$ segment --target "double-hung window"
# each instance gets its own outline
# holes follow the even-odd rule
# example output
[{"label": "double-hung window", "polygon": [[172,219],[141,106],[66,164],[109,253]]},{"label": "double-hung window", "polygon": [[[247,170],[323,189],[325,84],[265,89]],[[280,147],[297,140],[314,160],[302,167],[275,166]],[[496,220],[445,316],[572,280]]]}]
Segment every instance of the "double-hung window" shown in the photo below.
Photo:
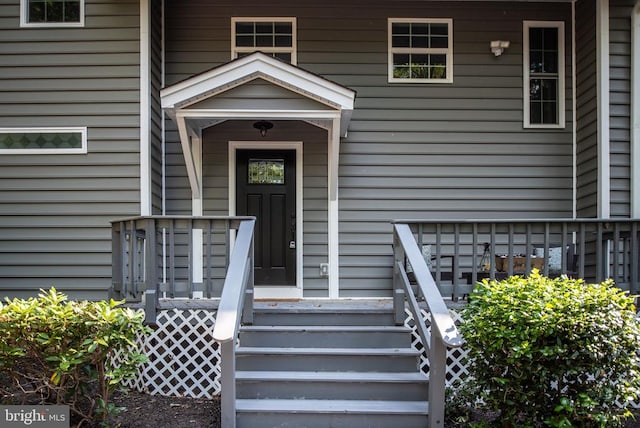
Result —
[{"label": "double-hung window", "polygon": [[453,19],[405,18],[389,18],[388,23],[388,81],[396,83],[453,83]]},{"label": "double-hung window", "polygon": [[564,23],[547,21],[524,21],[523,30],[523,44],[524,105],[524,127],[529,128],[563,128],[565,124],[564,82],[565,78],[564,53]]},{"label": "double-hung window", "polygon": [[231,34],[232,46],[232,59],[248,55],[254,52],[259,51],[295,65],[297,63],[296,52],[296,18],[232,18],[231,24],[232,36]]},{"label": "double-hung window", "polygon": [[75,27],[84,25],[84,0],[21,0],[21,26],[26,27]]}]

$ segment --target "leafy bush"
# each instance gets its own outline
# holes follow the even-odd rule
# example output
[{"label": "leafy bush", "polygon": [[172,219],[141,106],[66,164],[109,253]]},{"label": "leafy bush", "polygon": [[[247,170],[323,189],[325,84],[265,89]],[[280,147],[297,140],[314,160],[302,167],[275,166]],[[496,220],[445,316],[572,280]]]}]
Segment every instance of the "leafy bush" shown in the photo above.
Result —
[{"label": "leafy bush", "polygon": [[616,400],[623,402],[636,398],[640,390],[639,356],[640,346],[640,329],[632,297],[614,287],[610,280],[596,285],[564,277],[553,279],[543,277],[535,270],[528,278],[515,276],[500,282],[487,280],[477,285],[463,314],[465,322],[461,327],[471,362],[471,379],[468,386],[483,400],[485,412],[496,415],[500,425],[508,427],[533,427],[542,425],[560,427],[609,427],[618,425],[630,412],[616,405]]},{"label": "leafy bush", "polygon": [[[4,380],[0,385],[4,403],[56,404],[69,405],[73,420],[80,425],[94,421],[106,422],[117,410],[109,400],[112,394],[123,381],[134,375],[138,366],[147,358],[134,350],[134,339],[139,334],[146,334],[149,329],[142,324],[143,315],[124,308],[116,308],[120,303],[112,300],[108,302],[67,301],[67,297],[52,288],[47,292],[42,290],[37,298],[7,300],[5,304],[0,303],[0,375]],[[120,362],[116,368],[110,363],[117,352]]]}]

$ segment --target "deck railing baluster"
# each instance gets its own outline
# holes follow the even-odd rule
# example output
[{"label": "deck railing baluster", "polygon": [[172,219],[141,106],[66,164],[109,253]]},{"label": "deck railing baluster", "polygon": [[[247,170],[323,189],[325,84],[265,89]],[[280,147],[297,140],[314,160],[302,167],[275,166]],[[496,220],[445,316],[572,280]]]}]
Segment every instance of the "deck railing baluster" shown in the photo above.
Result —
[{"label": "deck railing baluster", "polygon": [[[640,219],[515,219],[507,220],[397,220],[393,223],[406,223],[412,225],[412,230],[422,230],[422,245],[431,245],[432,273],[443,295],[450,294],[454,297],[467,295],[479,279],[502,279],[510,275],[528,274],[536,266],[543,275],[554,277],[565,274],[592,282],[599,282],[610,276],[621,288],[633,290],[640,289],[640,254],[639,231]],[[489,269],[483,271],[480,266],[482,258],[482,246],[485,242],[489,244]],[[451,258],[451,273],[445,277],[444,268],[450,266],[441,260]],[[496,260],[496,254],[506,254],[506,259]]]}]

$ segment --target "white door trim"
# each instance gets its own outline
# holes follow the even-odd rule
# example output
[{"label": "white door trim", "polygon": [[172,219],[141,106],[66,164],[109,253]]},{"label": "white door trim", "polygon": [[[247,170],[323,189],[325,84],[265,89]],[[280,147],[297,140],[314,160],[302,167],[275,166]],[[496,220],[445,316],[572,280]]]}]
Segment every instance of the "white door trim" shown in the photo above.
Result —
[{"label": "white door trim", "polygon": [[236,150],[241,149],[272,150],[295,150],[296,154],[296,286],[254,286],[254,299],[299,299],[303,297],[303,173],[303,143],[299,141],[270,142],[262,141],[229,141],[228,151],[229,161],[228,167],[229,173],[228,179],[229,183],[229,204],[228,208],[230,217],[236,215]]}]

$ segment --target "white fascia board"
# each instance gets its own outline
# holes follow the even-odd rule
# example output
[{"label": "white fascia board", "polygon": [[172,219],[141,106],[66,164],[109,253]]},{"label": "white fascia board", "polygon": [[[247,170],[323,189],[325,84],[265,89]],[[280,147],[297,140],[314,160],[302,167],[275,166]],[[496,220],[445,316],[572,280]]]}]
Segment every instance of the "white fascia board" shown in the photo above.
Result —
[{"label": "white fascia board", "polygon": [[252,80],[260,78],[337,109],[353,110],[354,106],[355,92],[351,90],[294,66],[260,53],[255,53],[216,68],[210,71],[191,78],[161,90],[162,108],[172,108],[185,106],[203,99],[204,94],[214,94],[223,92]]},{"label": "white fascia board", "polygon": [[235,119],[254,119],[257,117],[267,119],[335,119],[341,117],[340,112],[327,110],[270,110],[252,109],[230,110],[208,109],[187,109],[177,111],[176,116],[177,120],[181,118],[185,119],[210,118],[208,119],[219,118],[228,120]]}]

